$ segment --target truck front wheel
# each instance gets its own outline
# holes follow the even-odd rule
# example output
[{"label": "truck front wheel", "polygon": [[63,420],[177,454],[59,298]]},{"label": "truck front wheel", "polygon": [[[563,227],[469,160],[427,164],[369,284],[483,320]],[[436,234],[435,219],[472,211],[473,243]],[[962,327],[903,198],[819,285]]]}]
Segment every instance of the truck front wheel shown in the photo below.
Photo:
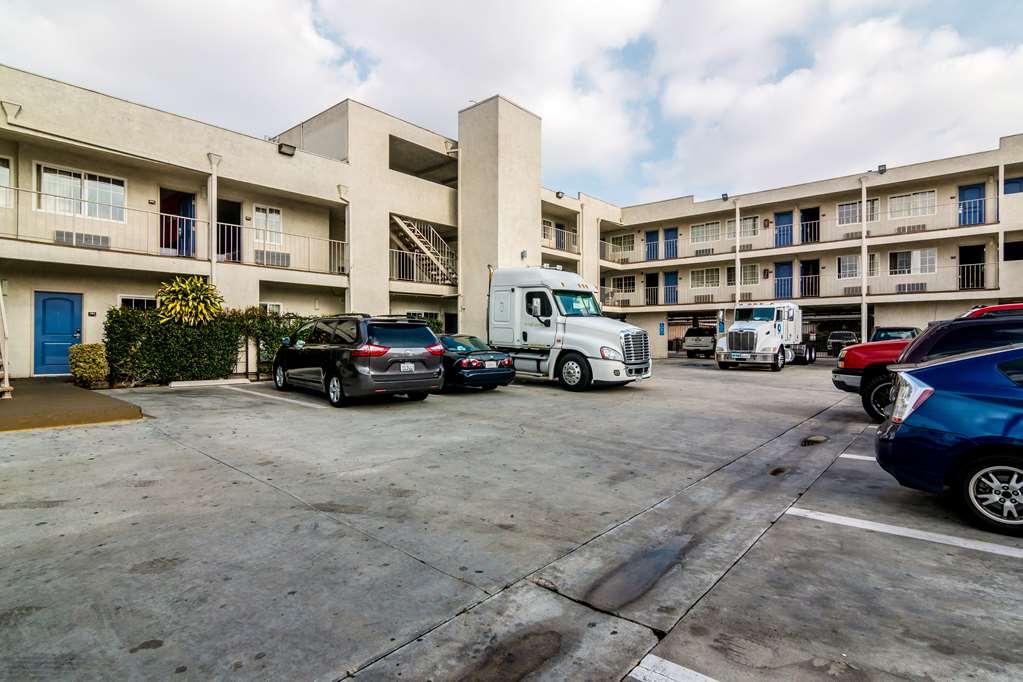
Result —
[{"label": "truck front wheel", "polygon": [[880,423],[887,419],[892,404],[891,392],[893,379],[891,374],[886,371],[867,380],[861,387],[861,397],[864,410],[874,423]]},{"label": "truck front wheel", "polygon": [[780,347],[770,367],[771,371],[775,372],[779,372],[785,367],[786,353],[785,348]]},{"label": "truck front wheel", "polygon": [[592,373],[588,362],[584,357],[576,353],[568,353],[558,362],[557,377],[562,387],[571,391],[583,391],[589,388],[592,382]]}]

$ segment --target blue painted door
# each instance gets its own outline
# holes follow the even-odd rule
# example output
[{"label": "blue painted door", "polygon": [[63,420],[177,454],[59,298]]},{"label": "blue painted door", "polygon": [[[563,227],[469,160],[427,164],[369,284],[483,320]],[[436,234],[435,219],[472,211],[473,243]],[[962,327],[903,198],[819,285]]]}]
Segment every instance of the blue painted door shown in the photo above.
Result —
[{"label": "blue painted door", "polygon": [[664,280],[664,304],[669,305],[678,303],[678,272],[665,272],[663,276]]},{"label": "blue painted door", "polygon": [[646,232],[646,260],[658,260],[659,230],[651,230]]},{"label": "blue painted door", "polygon": [[974,225],[985,224],[985,184],[977,184],[959,187],[959,225]]},{"label": "blue painted door", "polygon": [[34,374],[69,374],[68,355],[69,346],[81,342],[82,306],[82,294],[75,294],[48,292],[36,292],[35,297],[35,323]]},{"label": "blue painted door", "polygon": [[678,258],[678,253],[677,242],[678,232],[678,228],[666,228],[664,231],[664,258],[669,259]]},{"label": "blue painted door", "polygon": [[792,278],[793,270],[791,261],[787,262],[775,262],[775,299],[788,299],[792,298],[793,287],[792,286]]},{"label": "blue painted door", "polygon": [[775,213],[775,221],[776,233],[775,246],[778,247],[792,245],[793,215],[791,211],[785,212]]}]

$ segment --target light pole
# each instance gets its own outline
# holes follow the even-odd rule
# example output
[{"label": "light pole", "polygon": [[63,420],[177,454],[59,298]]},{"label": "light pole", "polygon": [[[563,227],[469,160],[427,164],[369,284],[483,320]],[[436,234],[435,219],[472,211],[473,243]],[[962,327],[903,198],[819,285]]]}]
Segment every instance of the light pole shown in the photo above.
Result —
[{"label": "light pole", "polygon": [[868,326],[868,315],[867,296],[869,261],[867,241],[867,176],[861,176],[859,180],[861,185],[861,226],[860,249],[860,268],[861,288],[860,299],[861,333],[860,339],[863,343],[867,340]]}]

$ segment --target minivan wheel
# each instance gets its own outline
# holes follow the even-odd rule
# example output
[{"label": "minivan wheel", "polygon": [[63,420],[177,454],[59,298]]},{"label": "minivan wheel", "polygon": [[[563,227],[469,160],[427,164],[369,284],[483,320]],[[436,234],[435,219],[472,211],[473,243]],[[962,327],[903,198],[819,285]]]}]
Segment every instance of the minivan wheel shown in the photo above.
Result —
[{"label": "minivan wheel", "polygon": [[577,353],[569,353],[560,361],[557,372],[558,379],[563,388],[572,391],[584,391],[590,387],[592,380],[592,375],[588,361]]},{"label": "minivan wheel", "polygon": [[274,365],[273,376],[273,381],[276,389],[282,391],[288,390],[290,384],[288,384],[284,367],[279,363]]},{"label": "minivan wheel", "polygon": [[331,374],[326,381],[326,393],[328,400],[333,407],[342,407],[345,403],[345,397],[340,377],[336,374]]},{"label": "minivan wheel", "polygon": [[864,410],[874,423],[880,423],[887,419],[892,403],[891,397],[892,379],[890,373],[886,372],[869,379],[861,389],[861,399]]},{"label": "minivan wheel", "polygon": [[407,394],[407,398],[411,401],[420,401],[425,400],[428,396],[428,392],[411,392]]},{"label": "minivan wheel", "polygon": [[1005,533],[1023,534],[1023,457],[1004,455],[995,455],[981,458],[966,465],[963,469],[958,481],[958,496],[965,511],[973,520],[990,529]]}]

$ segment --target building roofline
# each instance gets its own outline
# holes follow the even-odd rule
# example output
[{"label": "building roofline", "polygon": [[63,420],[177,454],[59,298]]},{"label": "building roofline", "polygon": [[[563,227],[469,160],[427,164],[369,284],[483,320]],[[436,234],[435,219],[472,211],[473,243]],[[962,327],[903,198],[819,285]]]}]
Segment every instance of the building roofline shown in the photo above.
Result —
[{"label": "building roofline", "polygon": [[459,110],[458,114],[462,113],[487,103],[493,100],[498,99],[508,103],[509,104],[534,117],[538,120],[542,120],[541,116],[512,100],[500,94],[496,94],[481,100],[469,106]]},{"label": "building roofline", "polygon": [[305,124],[326,112],[336,107],[346,103],[356,104],[400,122],[452,142],[457,142],[457,139],[448,136],[424,126],[392,114],[381,109],[350,97],[347,97],[327,107],[282,131],[274,137],[278,137],[284,133]]},{"label": "building roofline", "polygon": [[226,132],[262,142],[270,143],[268,138],[262,137],[228,128],[224,126],[202,120],[189,116],[162,109],[158,107],[80,85],[72,83],[0,62],[0,66],[14,71],[86,92],[105,97],[167,115],[172,116]]}]

